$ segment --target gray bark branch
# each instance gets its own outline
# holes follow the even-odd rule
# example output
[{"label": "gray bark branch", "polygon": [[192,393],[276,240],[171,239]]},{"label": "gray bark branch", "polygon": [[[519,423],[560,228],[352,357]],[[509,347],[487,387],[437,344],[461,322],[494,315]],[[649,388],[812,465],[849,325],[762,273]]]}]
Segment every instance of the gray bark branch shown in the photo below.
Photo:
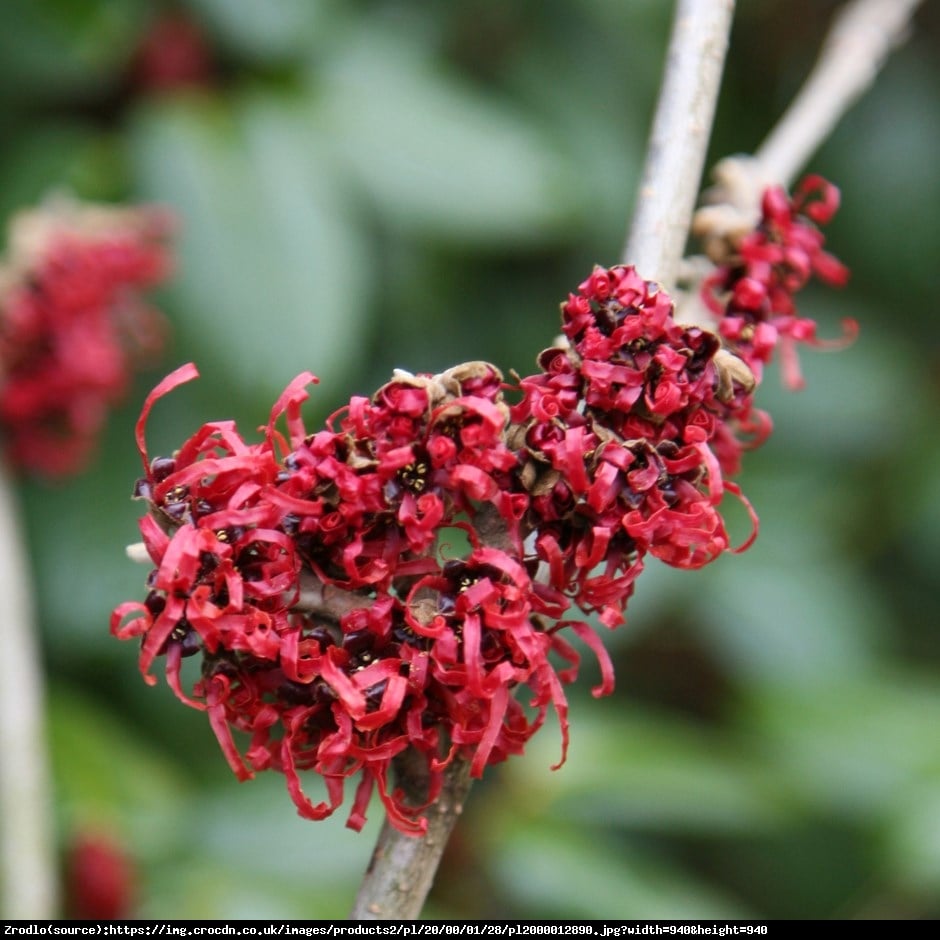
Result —
[{"label": "gray bark branch", "polygon": [[[351,914],[352,919],[369,920],[388,919],[403,920],[416,919],[420,914],[451,832],[458,819],[470,789],[469,761],[457,760],[447,768],[442,792],[438,800],[427,808],[428,830],[423,837],[411,837],[398,832],[386,818]],[[399,770],[399,781],[413,802],[420,803],[427,783],[420,773],[411,778]]]},{"label": "gray bark branch", "polygon": [[641,276],[658,282],[668,291],[674,287],[698,194],[721,78],[734,6],[733,0],[678,0],[665,70],[631,228],[623,256],[624,263],[634,265]]}]

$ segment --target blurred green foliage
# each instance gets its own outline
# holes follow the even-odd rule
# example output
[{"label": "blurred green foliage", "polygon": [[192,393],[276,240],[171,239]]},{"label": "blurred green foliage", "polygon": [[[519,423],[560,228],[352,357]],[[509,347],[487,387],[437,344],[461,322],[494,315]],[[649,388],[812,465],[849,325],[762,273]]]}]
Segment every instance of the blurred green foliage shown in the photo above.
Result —
[{"label": "blurred green foliage", "polygon": [[[859,318],[862,338],[842,355],[805,354],[808,391],[792,397],[771,373],[761,394],[777,432],[749,461],[742,481],[763,518],[754,549],[691,575],[652,566],[640,581],[627,626],[609,637],[618,668],[618,692],[600,703],[588,696],[592,666],[573,695],[569,764],[551,774],[559,742],[550,730],[477,787],[446,858],[427,913],[471,917],[940,917],[940,642],[936,572],[940,554],[937,280],[940,125],[937,8],[922,10],[917,31],[812,163],[843,188],[844,209],[830,230],[830,247],[853,268],[851,288],[837,296],[810,290],[803,305],[832,334],[844,314]],[[430,372],[473,357],[525,372],[557,330],[557,304],[593,265],[618,260],[660,73],[671,5],[661,0],[425,4],[412,0],[188,0],[180,6],[203,30],[212,64],[209,83],[157,93],[135,78],[134,53],[162,7],[142,0],[0,0],[0,210],[4,215],[64,186],[87,198],[166,201],[181,217],[179,274],[162,295],[176,334],[162,371],[194,358],[204,378],[161,404],[152,424],[153,452],[167,451],[205,420],[232,416],[253,427],[292,375],[307,367],[323,378],[309,411],[311,422],[384,380],[394,366]],[[204,717],[179,705],[166,687],[147,688],[136,673],[135,650],[108,637],[107,615],[117,601],[142,596],[143,571],[123,559],[139,511],[127,498],[139,468],[130,430],[152,372],[113,421],[94,467],[69,485],[22,484],[49,677],[59,835],[99,825],[123,838],[141,868],[140,916],[345,917],[380,820],[377,805],[365,833],[300,821],[276,776],[241,785],[227,772]],[[806,74],[834,4],[807,0],[740,3],[711,156],[754,149]]]}]

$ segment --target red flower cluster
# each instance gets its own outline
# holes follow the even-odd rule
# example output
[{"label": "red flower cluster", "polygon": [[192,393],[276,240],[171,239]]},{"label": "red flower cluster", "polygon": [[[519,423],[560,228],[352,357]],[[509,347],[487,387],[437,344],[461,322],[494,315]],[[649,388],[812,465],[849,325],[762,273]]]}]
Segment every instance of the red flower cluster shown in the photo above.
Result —
[{"label": "red flower cluster", "polygon": [[532,496],[530,509],[539,558],[547,564],[551,585],[573,596],[582,609],[601,609],[601,619],[611,627],[622,620],[623,609],[647,552],[678,568],[698,568],[729,548],[729,537],[717,508],[726,490],[739,494],[735,485],[722,479],[722,464],[734,464],[741,446],[729,422],[748,415],[753,382],[747,369],[731,367],[719,354],[718,337],[697,327],[681,327],[673,318],[673,302],[657,285],[643,280],[632,267],[617,266],[608,270],[598,267],[563,306],[563,328],[569,347],[548,349],[541,356],[542,373],[522,380],[523,399],[513,410],[513,420],[521,427]]},{"label": "red flower cluster", "polygon": [[[801,181],[792,198],[779,186],[768,188],[763,195],[760,224],[732,247],[732,253],[703,284],[702,297],[709,308],[720,319],[718,331],[727,344],[749,366],[758,381],[779,344],[785,383],[793,389],[803,385],[795,344],[830,345],[817,338],[815,321],[798,316],[792,297],[805,286],[813,275],[828,283],[842,287],[848,279],[848,269],[823,249],[825,239],[818,226],[829,222],[839,207],[839,190],[820,176],[812,175]],[[854,319],[843,322],[844,337],[835,343],[840,346],[854,339],[858,329]]]},{"label": "red flower cluster", "polygon": [[[391,820],[406,833],[422,831],[421,809],[410,806],[388,785],[390,762],[408,748],[425,757],[435,798],[445,766],[459,753],[470,758],[472,773],[521,750],[553,706],[567,737],[566,704],[561,684],[574,679],[579,655],[558,633],[564,625],[587,640],[602,659],[605,692],[612,682],[609,661],[586,624],[559,621],[569,602],[559,591],[535,581],[522,555],[522,524],[528,498],[513,483],[518,460],[505,443],[508,416],[500,374],[491,366],[477,362],[435,377],[398,376],[369,399],[356,398],[320,432],[308,436],[299,413],[313,376],[301,374],[276,402],[263,441],[247,445],[231,422],[208,423],[171,457],[149,461],[143,436],[146,419],[156,399],[197,373],[188,365],[167,378],[147,399],[138,427],[138,442],[147,472],[137,491],[152,507],[140,526],[153,565],[146,602],[121,604],[111,618],[117,637],[142,637],[140,666],[146,676],[156,657],[165,657],[166,679],[183,701],[205,711],[233,770],[241,780],[266,767],[282,771],[301,815],[316,819],[331,814],[342,800],[344,779],[361,773],[348,825],[360,829],[373,788],[377,788]],[[315,804],[302,792],[299,771],[312,768],[325,779],[327,800]],[[441,530],[464,533],[470,545],[465,557],[442,559]],[[189,695],[181,688],[182,658],[201,652],[202,673]],[[251,736],[242,758],[231,729]],[[503,548],[490,543],[494,524],[502,531]],[[523,703],[515,695],[525,686],[531,693]],[[286,438],[274,426],[285,415]],[[560,672],[549,659],[561,657]]]},{"label": "red flower cluster", "polygon": [[[313,375],[299,375],[277,400],[260,443],[246,443],[231,421],[206,424],[170,458],[149,459],[143,434],[151,408],[160,397],[197,374],[190,364],[165,379],[146,400],[136,433],[146,473],[135,493],[150,504],[140,529],[152,564],[147,601],[122,603],[112,614],[112,633],[141,639],[140,667],[148,683],[153,662],[162,657],[168,683],[184,703],[205,710],[228,761],[240,780],[268,767],[280,771],[302,816],[327,817],[341,803],[346,778],[360,777],[347,825],[361,828],[372,791],[377,789],[391,821],[403,832],[421,832],[426,822],[390,782],[391,761],[407,752],[425,763],[434,800],[446,766],[457,756],[470,760],[472,775],[522,749],[554,708],[567,746],[567,706],[562,686],[575,678],[580,659],[566,636],[579,637],[599,657],[602,678],[596,696],[613,689],[612,665],[589,623],[569,614],[573,604],[611,628],[619,623],[647,554],[680,568],[695,568],[754,540],[758,520],[736,485],[725,477],[736,469],[743,448],[766,434],[770,424],[753,407],[755,346],[738,359],[710,331],[677,323],[671,298],[628,266],[596,269],[562,307],[564,342],[539,356],[541,371],[507,387],[495,366],[469,362],[434,377],[399,373],[370,398],[354,398],[317,433],[307,434],[300,411]],[[757,283],[758,255],[784,251],[792,267],[800,245],[817,269],[828,270],[805,225],[768,196],[773,222],[747,249],[747,276]],[[802,285],[778,259],[763,270],[767,310],[761,326],[793,339],[799,332],[786,290]],[[732,550],[719,503],[728,492],[743,500],[754,522],[745,544]],[[301,789],[300,771],[313,770],[325,780],[326,800],[314,803]],[[187,693],[181,677],[183,658],[201,655],[201,673]]]},{"label": "red flower cluster", "polygon": [[11,227],[8,256],[0,268],[0,422],[11,459],[22,467],[55,476],[75,471],[89,455],[111,406],[125,393],[132,361],[160,346],[163,326],[158,314],[141,303],[140,292],[166,278],[170,264],[165,241],[169,219],[157,210],[82,207],[68,203],[18,215]]}]

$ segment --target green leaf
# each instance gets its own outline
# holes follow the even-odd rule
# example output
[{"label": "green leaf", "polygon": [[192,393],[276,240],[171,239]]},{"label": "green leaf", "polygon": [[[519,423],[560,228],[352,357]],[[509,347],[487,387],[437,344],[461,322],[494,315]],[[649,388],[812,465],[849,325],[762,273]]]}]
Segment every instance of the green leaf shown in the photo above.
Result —
[{"label": "green leaf", "polygon": [[145,194],[172,206],[182,217],[180,270],[172,291],[173,305],[181,311],[184,342],[211,385],[270,402],[292,377],[307,368],[317,373],[328,387],[354,360],[361,348],[365,308],[371,281],[365,246],[323,150],[323,140],[311,129],[303,102],[258,95],[228,105],[208,100],[190,100],[155,108],[142,114],[131,132],[132,156]]},{"label": "green leaf", "polygon": [[[795,394],[783,387],[777,366],[771,367],[756,395],[756,403],[774,418],[774,434],[764,446],[763,456],[770,452],[805,455],[817,467],[825,460],[871,460],[891,447],[904,445],[926,403],[926,390],[920,395],[916,390],[931,379],[914,368],[910,351],[898,339],[892,326],[889,331],[879,325],[880,311],[872,307],[870,298],[861,302],[849,295],[812,290],[799,299],[801,313],[818,321],[820,337],[838,338],[843,318],[856,317],[861,329],[858,340],[844,351],[822,351],[807,347],[800,350],[800,362],[806,381],[806,390]],[[897,389],[906,389],[903,405],[899,404]]]},{"label": "green leaf", "polygon": [[69,123],[51,123],[21,131],[0,156],[0,218],[6,219],[15,212],[34,205],[53,189],[60,188],[74,180],[77,167],[92,141],[92,134],[87,128]]},{"label": "green leaf", "polygon": [[348,47],[337,52],[322,78],[324,127],[347,166],[393,225],[437,237],[469,242],[539,244],[556,238],[568,229],[578,205],[579,180],[545,133],[524,113],[494,95],[486,96],[426,59],[412,40],[393,31],[364,28]]},{"label": "green leaf", "polygon": [[326,15],[329,4],[326,0],[267,0],[263,4],[253,0],[187,0],[187,4],[214,29],[224,43],[242,55],[261,62],[270,62],[301,57],[328,35],[331,18]]},{"label": "green leaf", "polygon": [[920,893],[935,900],[940,894],[940,761],[919,785],[904,791],[904,798],[898,800],[888,826],[885,838],[885,854],[891,881],[906,890]]},{"label": "green leaf", "polygon": [[[761,518],[761,534],[754,546],[739,556],[725,556],[709,567],[686,577],[695,583],[695,619],[718,658],[745,681],[787,682],[808,685],[866,673],[876,661],[876,645],[890,627],[890,619],[871,583],[836,541],[837,532],[856,511],[841,489],[834,492],[817,475],[817,467],[780,463],[763,468],[764,472],[744,482],[744,488]],[[768,452],[775,447],[774,438],[764,447]],[[729,511],[735,504],[728,498]]]},{"label": "green leaf", "polygon": [[631,846],[615,845],[609,837],[601,833],[580,831],[556,823],[522,829],[511,827],[501,833],[499,849],[493,851],[493,872],[502,892],[514,906],[524,904],[540,918],[640,919],[735,918],[748,916],[742,905],[705,884],[650,851]]},{"label": "green leaf", "polygon": [[514,761],[504,772],[503,784],[526,809],[541,819],[564,818],[605,829],[611,826],[689,832],[740,832],[777,826],[787,815],[785,796],[772,777],[729,736],[725,737],[693,725],[651,714],[633,712],[628,717],[592,702],[572,703],[572,736],[567,763],[553,773],[548,768],[559,760],[558,736],[544,731],[528,745],[525,758]]},{"label": "green leaf", "polygon": [[[837,181],[843,193],[843,207],[834,222],[829,244],[850,266],[864,291],[885,303],[880,318],[887,328],[896,330],[899,300],[905,311],[905,321],[922,329],[934,328],[933,303],[936,293],[936,268],[926,247],[940,241],[940,221],[935,213],[923,209],[940,201],[940,177],[936,172],[935,156],[940,146],[940,113],[936,64],[925,30],[919,48],[913,44],[909,54],[893,56],[873,87],[845,117],[825,147],[820,158],[832,163],[831,178]],[[900,292],[895,279],[902,272]]]},{"label": "green leaf", "polygon": [[[332,918],[348,916],[359,880],[367,865],[382,819],[381,806],[376,799],[367,828],[360,834],[346,828],[343,807],[330,819],[314,823],[298,816],[287,792],[282,774],[260,772],[255,779],[238,785],[233,779],[190,799],[183,815],[174,853],[168,854],[162,866],[154,866],[144,916],[156,916],[170,904],[180,917],[219,917],[221,911],[232,917]],[[309,773],[303,783],[313,791],[317,784],[315,775]]]},{"label": "green leaf", "polygon": [[49,694],[49,725],[57,807],[72,825],[104,825],[128,833],[139,856],[154,856],[162,853],[177,835],[172,824],[184,799],[185,783],[177,768],[156,749],[134,735],[123,718],[96,701],[58,682]]},{"label": "green leaf", "polygon": [[99,91],[111,82],[111,73],[124,66],[132,50],[149,6],[143,0],[124,0],[120,3],[103,3],[98,0],[32,0],[28,4],[16,0],[0,0],[0,91],[0,97],[6,97],[14,86],[22,97],[25,86],[28,97],[69,96]]},{"label": "green leaf", "polygon": [[742,713],[761,741],[764,756],[803,798],[838,816],[862,820],[869,824],[897,812],[907,801],[909,792],[923,784],[936,784],[937,769],[940,765],[940,741],[935,730],[940,726],[940,685],[935,681],[924,681],[909,673],[902,676],[881,676],[821,684],[808,688],[761,688],[746,704]]},{"label": "green leaf", "polygon": [[867,672],[876,657],[869,644],[882,626],[876,600],[870,597],[863,577],[856,571],[834,559],[820,560],[818,567],[781,563],[776,549],[769,557],[730,559],[709,572],[710,579],[701,579],[707,586],[707,599],[703,599],[700,616],[702,627],[721,659],[743,678],[807,685]]}]

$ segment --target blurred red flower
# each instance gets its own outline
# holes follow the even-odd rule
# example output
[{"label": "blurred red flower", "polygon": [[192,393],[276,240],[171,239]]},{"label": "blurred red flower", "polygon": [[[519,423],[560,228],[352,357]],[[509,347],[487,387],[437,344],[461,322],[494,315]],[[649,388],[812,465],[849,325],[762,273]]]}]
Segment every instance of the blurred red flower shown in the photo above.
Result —
[{"label": "blurred red flower", "polygon": [[165,279],[171,266],[167,242],[170,226],[166,212],[150,208],[124,209],[57,203],[16,216],[10,228],[8,255],[0,266],[0,425],[9,457],[19,467],[53,476],[75,472],[88,460],[111,407],[125,395],[133,366],[161,348],[164,331],[162,316],[142,302],[141,292]]}]

